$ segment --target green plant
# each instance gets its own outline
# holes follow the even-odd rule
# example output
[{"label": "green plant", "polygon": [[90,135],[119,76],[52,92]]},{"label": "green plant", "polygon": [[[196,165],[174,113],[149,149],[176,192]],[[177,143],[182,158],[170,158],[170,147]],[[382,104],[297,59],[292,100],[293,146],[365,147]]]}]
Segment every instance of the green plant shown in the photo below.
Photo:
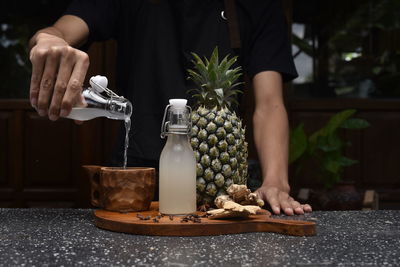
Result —
[{"label": "green plant", "polygon": [[363,129],[369,127],[369,124],[366,120],[358,118],[350,118],[355,114],[356,110],[350,109],[338,113],[331,117],[327,124],[307,137],[305,132],[303,122],[290,132],[289,164],[296,162],[298,163],[296,172],[300,171],[306,162],[312,161],[313,163],[317,163],[316,174],[322,181],[326,189],[341,181],[344,168],[353,165],[359,161],[348,158],[344,154],[344,148],[351,144],[340,136],[340,129]]},{"label": "green plant", "polygon": [[[324,86],[328,86],[333,89],[337,95],[357,95],[361,82],[367,80],[372,81],[374,86],[370,87],[369,95],[379,97],[400,97],[400,44],[399,40],[400,26],[400,0],[356,0],[350,1],[336,0],[334,1],[325,1],[312,21],[315,29],[308,32],[315,32],[317,36],[307,36],[303,39],[293,34],[292,38],[293,44],[297,46],[301,52],[315,58],[316,74],[316,82],[320,82]],[[313,48],[311,44],[313,39],[318,39],[318,46]]]}]

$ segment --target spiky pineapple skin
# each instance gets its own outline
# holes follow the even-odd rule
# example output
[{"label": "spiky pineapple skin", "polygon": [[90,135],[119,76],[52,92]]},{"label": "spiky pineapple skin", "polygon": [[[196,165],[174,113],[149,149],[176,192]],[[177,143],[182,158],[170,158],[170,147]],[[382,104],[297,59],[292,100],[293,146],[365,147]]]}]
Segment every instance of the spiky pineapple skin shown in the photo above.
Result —
[{"label": "spiky pineapple skin", "polygon": [[245,140],[245,129],[242,125],[242,122],[235,113],[226,108],[215,109],[208,109],[203,106],[200,106],[192,112],[192,125],[191,144],[196,156],[197,164],[197,205],[207,204],[213,207],[215,198],[220,195],[227,195],[226,190],[232,183],[239,184],[246,184],[248,175],[248,171],[247,156],[248,158],[247,143]]}]

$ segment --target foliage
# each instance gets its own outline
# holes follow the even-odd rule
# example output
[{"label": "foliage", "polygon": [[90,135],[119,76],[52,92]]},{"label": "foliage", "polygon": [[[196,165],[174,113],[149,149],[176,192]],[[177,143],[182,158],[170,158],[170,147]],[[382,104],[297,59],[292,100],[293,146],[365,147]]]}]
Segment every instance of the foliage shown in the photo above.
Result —
[{"label": "foliage", "polygon": [[218,48],[215,47],[209,60],[207,58],[201,59],[196,53],[192,53],[194,59],[192,61],[195,70],[189,69],[188,71],[189,75],[188,79],[192,80],[199,88],[190,90],[195,92],[194,97],[200,105],[204,105],[208,108],[217,107],[218,109],[227,107],[229,108],[232,103],[238,104],[235,96],[242,91],[232,88],[234,88],[243,83],[235,81],[241,76],[241,67],[231,68],[237,60],[237,55],[229,59],[229,55],[225,56],[219,63]]},{"label": "foliage", "polygon": [[340,181],[345,167],[351,166],[359,161],[344,156],[344,148],[351,144],[340,137],[340,129],[347,129],[353,130],[358,129],[363,129],[369,127],[369,123],[365,120],[358,118],[350,118],[355,114],[356,110],[350,109],[338,113],[331,117],[327,124],[307,137],[304,128],[303,122],[290,132],[289,159],[289,165],[297,161],[297,172],[299,172],[306,162],[312,161],[313,163],[317,163],[317,167],[315,168],[316,174],[322,181],[326,188],[330,188],[336,183]]},{"label": "foliage", "polygon": [[0,78],[2,82],[0,84],[0,98],[28,98],[31,72],[31,65],[29,60],[28,45],[28,41],[35,32],[54,23],[63,13],[71,1],[67,0],[52,1],[50,0],[41,0],[39,1],[0,1]]},{"label": "foliage", "polygon": [[0,77],[2,78],[2,82],[0,85],[0,97],[9,98],[26,98],[28,95],[28,91],[31,71],[26,46],[29,34],[28,26],[15,24],[16,25],[2,24],[0,30],[0,57],[2,61],[0,65]]},{"label": "foliage", "polygon": [[[376,85],[378,90],[374,95],[400,96],[400,87],[398,81],[400,81],[400,47],[398,41],[396,46],[396,36],[399,37],[400,23],[400,1],[396,0],[372,0],[368,1],[363,1],[350,17],[344,23],[341,30],[336,31],[331,37],[328,44],[331,52],[336,54],[335,67],[332,71],[332,78],[339,81],[348,82],[354,81],[358,82],[365,79],[372,79]],[[360,52],[360,56],[350,60],[346,60],[342,57],[347,52]],[[379,39],[379,45],[376,43]]]},{"label": "foliage", "polygon": [[[303,52],[318,59],[325,58],[329,54],[329,69],[323,70],[329,72],[329,85],[336,88],[336,93],[341,94],[349,91],[344,88],[351,88],[350,92],[360,86],[361,81],[370,80],[374,83],[376,90],[372,95],[379,96],[400,97],[400,45],[399,41],[400,29],[400,0],[357,0],[347,4],[343,1],[339,1],[334,5],[329,6],[330,1],[320,11],[314,22],[319,30],[318,43],[318,51],[313,50],[307,40],[303,40],[297,37],[293,38],[293,43]],[[374,88],[370,88],[371,93]]]}]

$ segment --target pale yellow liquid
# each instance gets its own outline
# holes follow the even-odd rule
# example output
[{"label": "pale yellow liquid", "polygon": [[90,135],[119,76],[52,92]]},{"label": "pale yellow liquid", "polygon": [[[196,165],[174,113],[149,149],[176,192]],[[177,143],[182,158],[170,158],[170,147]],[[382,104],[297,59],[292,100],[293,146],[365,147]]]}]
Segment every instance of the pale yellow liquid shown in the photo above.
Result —
[{"label": "pale yellow liquid", "polygon": [[125,119],[124,114],[114,114],[104,109],[96,108],[88,108],[84,107],[82,108],[76,107],[78,108],[72,108],[71,112],[70,113],[66,118],[68,118],[81,121],[85,121],[93,119],[99,117],[106,117],[110,119],[119,120],[123,120]]},{"label": "pale yellow liquid", "polygon": [[192,149],[188,141],[188,137],[185,135],[169,135],[167,142],[161,154],[160,161],[159,178],[159,211],[163,214],[180,215],[192,213],[196,211],[196,160]]}]

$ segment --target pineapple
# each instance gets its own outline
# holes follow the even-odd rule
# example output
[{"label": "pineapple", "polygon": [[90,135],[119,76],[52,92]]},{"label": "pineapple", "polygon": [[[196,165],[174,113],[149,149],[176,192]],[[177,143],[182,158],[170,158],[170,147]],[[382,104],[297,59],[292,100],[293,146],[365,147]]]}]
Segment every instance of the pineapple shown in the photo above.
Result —
[{"label": "pineapple", "polygon": [[234,83],[241,75],[241,67],[229,69],[236,62],[237,57],[229,58],[227,55],[223,60],[219,62],[218,53],[218,49],[215,48],[209,60],[205,57],[203,61],[197,54],[192,53],[194,68],[188,70],[189,75],[188,79],[192,80],[197,86],[197,89],[190,90],[196,92],[193,96],[196,100],[195,107],[191,115],[192,121],[192,133],[190,141],[196,156],[197,162],[197,204],[214,206],[214,199],[220,195],[226,195],[227,188],[232,184],[246,184],[248,173],[247,156],[248,158],[247,145],[245,138],[245,129],[242,125],[242,121],[231,109],[232,103],[238,104],[235,97],[241,91],[234,88],[242,83]]}]

